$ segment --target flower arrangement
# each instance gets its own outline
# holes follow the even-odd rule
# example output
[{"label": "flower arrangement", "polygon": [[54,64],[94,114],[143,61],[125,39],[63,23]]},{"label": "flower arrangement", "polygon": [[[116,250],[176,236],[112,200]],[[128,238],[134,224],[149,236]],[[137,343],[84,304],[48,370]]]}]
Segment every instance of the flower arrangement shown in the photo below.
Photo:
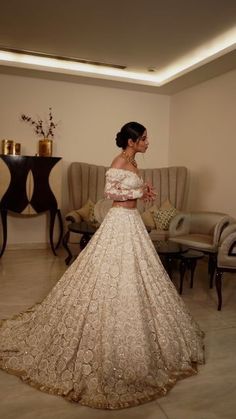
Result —
[{"label": "flower arrangement", "polygon": [[36,121],[32,119],[33,118],[24,114],[21,115],[21,120],[25,122],[30,123],[33,127],[35,133],[39,136],[44,138],[45,139],[53,139],[54,137],[54,131],[56,128],[58,124],[53,121],[52,109],[50,106],[49,111],[48,120],[44,121],[40,118]]}]

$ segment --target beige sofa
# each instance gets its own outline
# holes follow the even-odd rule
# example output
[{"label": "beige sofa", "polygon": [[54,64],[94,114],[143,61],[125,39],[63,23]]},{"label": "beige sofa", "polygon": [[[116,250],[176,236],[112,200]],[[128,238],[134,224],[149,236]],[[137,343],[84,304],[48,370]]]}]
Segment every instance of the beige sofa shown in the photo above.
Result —
[{"label": "beige sofa", "polygon": [[[161,240],[168,238],[169,234],[169,230],[165,224],[165,229],[156,227],[164,223],[155,222],[158,220],[153,219],[152,215],[164,216],[168,213],[174,215],[175,211],[173,208],[180,212],[183,209],[183,205],[186,187],[187,169],[184,167],[164,167],[166,168],[141,169],[140,173],[144,180],[152,183],[157,193],[156,201],[152,204],[146,204],[141,200],[138,201],[138,208],[142,216],[145,223],[149,228],[152,239]],[[81,222],[84,211],[80,208],[92,209],[92,204],[96,204],[94,210],[95,217],[101,222],[112,202],[104,199],[104,193],[105,175],[107,167],[78,162],[73,162],[69,167],[68,172],[69,192],[72,211],[66,215],[67,222]],[[157,214],[157,208],[161,208],[162,212]],[[174,222],[172,219],[172,229]],[[152,223],[150,220],[152,217]]]}]

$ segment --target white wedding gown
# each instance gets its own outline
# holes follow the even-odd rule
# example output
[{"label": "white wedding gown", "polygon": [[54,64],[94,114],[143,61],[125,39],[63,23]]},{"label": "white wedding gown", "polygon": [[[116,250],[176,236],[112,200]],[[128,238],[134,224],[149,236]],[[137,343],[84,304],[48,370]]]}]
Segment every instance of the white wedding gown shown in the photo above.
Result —
[{"label": "white wedding gown", "polygon": [[94,236],[42,303],[15,318],[3,321],[0,330],[0,367],[8,372],[20,376],[22,380],[43,391],[63,396],[80,404],[96,408],[115,409],[138,405],[164,395],[180,379],[196,373],[198,364],[204,363],[203,334],[189,313],[163,267],[137,210],[118,207],[112,207]]}]

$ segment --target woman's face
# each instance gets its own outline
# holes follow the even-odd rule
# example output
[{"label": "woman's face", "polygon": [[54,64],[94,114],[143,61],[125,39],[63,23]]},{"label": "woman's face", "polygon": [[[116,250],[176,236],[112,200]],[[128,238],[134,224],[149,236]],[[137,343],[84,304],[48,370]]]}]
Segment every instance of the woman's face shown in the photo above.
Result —
[{"label": "woman's face", "polygon": [[147,136],[147,131],[145,130],[144,132],[134,144],[134,148],[135,152],[138,152],[145,153],[147,149],[149,144]]}]

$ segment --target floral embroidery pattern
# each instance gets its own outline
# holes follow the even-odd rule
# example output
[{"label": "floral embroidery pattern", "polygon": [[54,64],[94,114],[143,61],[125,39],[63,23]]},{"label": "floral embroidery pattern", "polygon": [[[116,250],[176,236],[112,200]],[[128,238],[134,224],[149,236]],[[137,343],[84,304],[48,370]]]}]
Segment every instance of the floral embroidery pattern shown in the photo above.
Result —
[{"label": "floral embroidery pattern", "polygon": [[119,201],[125,201],[131,199],[135,199],[143,197],[143,185],[144,187],[143,180],[135,173],[127,170],[111,168],[106,172],[106,181],[104,194],[106,198]]},{"label": "floral embroidery pattern", "polygon": [[[179,379],[196,373],[196,364],[204,362],[203,335],[198,326],[192,318],[164,269],[137,210],[113,206],[87,246],[65,273],[43,302],[15,318],[3,321],[0,330],[0,365],[2,369],[19,376],[26,382],[43,391],[63,396],[71,400],[90,407],[115,409],[138,405],[164,395]],[[139,182],[134,175],[131,181],[132,185]],[[125,193],[124,180],[120,192]]]}]

